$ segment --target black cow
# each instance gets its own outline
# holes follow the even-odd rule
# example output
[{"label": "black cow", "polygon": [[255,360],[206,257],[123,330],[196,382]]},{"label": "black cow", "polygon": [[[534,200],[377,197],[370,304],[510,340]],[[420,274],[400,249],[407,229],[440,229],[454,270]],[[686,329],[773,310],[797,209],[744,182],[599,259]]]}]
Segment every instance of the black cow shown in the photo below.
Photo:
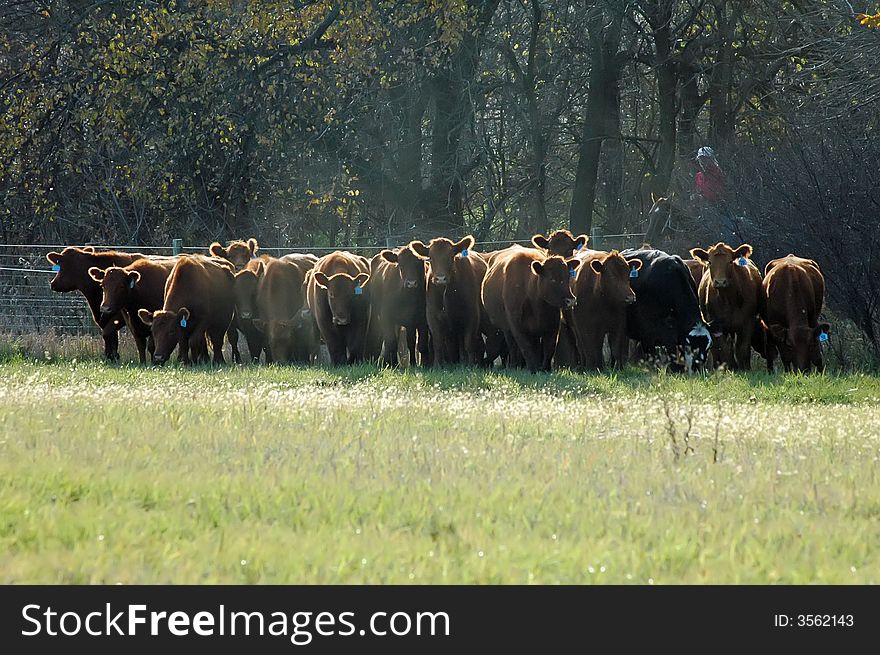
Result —
[{"label": "black cow", "polygon": [[620,253],[626,260],[637,259],[642,262],[641,268],[630,276],[630,282],[637,301],[628,307],[627,318],[627,335],[639,343],[644,354],[649,356],[656,355],[656,348],[663,348],[671,361],[673,370],[685,369],[689,371],[704,366],[712,341],[711,336],[701,316],[696,284],[689,269],[680,257],[653,249],[628,249]]}]

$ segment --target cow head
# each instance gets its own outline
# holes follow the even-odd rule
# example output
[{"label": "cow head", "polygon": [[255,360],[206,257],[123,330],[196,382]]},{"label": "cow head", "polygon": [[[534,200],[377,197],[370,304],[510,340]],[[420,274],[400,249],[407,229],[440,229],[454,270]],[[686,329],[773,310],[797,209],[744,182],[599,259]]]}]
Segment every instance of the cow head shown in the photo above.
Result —
[{"label": "cow head", "polygon": [[570,280],[572,271],[576,271],[582,261],[574,258],[567,260],[559,256],[550,256],[543,261],[533,261],[530,266],[532,274],[538,277],[538,296],[546,303],[556,308],[565,309],[573,307],[576,303],[576,299],[571,290]]},{"label": "cow head", "polygon": [[575,238],[569,230],[556,230],[548,237],[538,234],[534,235],[531,240],[532,244],[537,248],[547,251],[551,255],[556,255],[567,258],[573,256],[574,252],[581,249],[587,245],[589,237],[583,234]]},{"label": "cow head", "polygon": [[241,270],[235,273],[233,285],[233,293],[235,304],[236,317],[246,320],[253,319],[256,314],[256,306],[257,286],[260,278],[264,271],[263,262],[259,262],[255,268]]},{"label": "cow head", "polygon": [[473,236],[467,236],[455,243],[446,238],[435,238],[427,245],[420,241],[414,241],[409,244],[409,248],[417,255],[424,259],[428,260],[431,266],[431,282],[439,286],[451,284],[454,278],[455,258],[464,252],[472,249],[475,241]]},{"label": "cow head", "polygon": [[150,327],[155,346],[155,351],[153,355],[153,364],[163,364],[168,360],[183,336],[191,326],[191,318],[190,311],[185,307],[181,307],[177,312],[164,310],[160,310],[153,312],[143,308],[138,311],[138,316],[143,323]]},{"label": "cow head", "polygon": [[620,302],[628,305],[635,302],[636,296],[630,285],[630,275],[632,270],[639,271],[642,266],[642,261],[638,259],[625,259],[616,249],[607,254],[590,260],[590,266],[593,272],[600,276],[600,288],[602,294],[613,302]]},{"label": "cow head", "polygon": [[100,307],[100,311],[103,316],[113,314],[123,309],[127,302],[131,291],[141,279],[141,274],[135,270],[127,270],[121,267],[112,266],[106,269],[100,269],[96,267],[89,268],[88,273],[90,277],[102,287],[102,301]]},{"label": "cow head", "polygon": [[329,277],[321,271],[313,273],[314,282],[321,288],[327,291],[329,305],[331,310],[333,325],[344,326],[350,324],[358,288],[363,289],[371,277],[367,273],[361,273],[354,277],[344,273],[338,273]]},{"label": "cow head", "polygon": [[394,265],[397,269],[405,289],[425,289],[425,264],[423,259],[408,246],[400,249],[397,253],[390,250],[384,250],[379,254],[384,260]]},{"label": "cow head", "polygon": [[686,366],[689,371],[701,368],[706,364],[712,341],[712,337],[708,328],[701,320],[694,325],[685,337],[684,342],[684,349]]},{"label": "cow head", "polygon": [[225,259],[233,264],[236,270],[240,270],[244,268],[251,259],[255,257],[259,247],[257,240],[251,237],[247,242],[240,240],[233,241],[225,248],[216,242],[212,243],[209,249],[212,256]]},{"label": "cow head", "polygon": [[719,288],[727,288],[730,284],[732,271],[734,266],[739,266],[741,258],[747,260],[752,254],[752,247],[748,244],[744,244],[734,249],[721,241],[707,250],[700,248],[695,248],[690,251],[693,258],[708,266],[710,278],[714,287]]},{"label": "cow head", "polygon": [[84,248],[70,247],[64,248],[62,252],[50,251],[46,256],[56,273],[50,283],[50,288],[56,292],[69,292],[81,289],[83,285],[91,283],[88,271],[94,261],[92,257],[96,252],[94,247],[89,246]]},{"label": "cow head", "polygon": [[254,319],[253,326],[264,335],[267,341],[274,361],[279,362],[286,362],[293,359],[296,336],[296,332],[302,325],[305,314],[301,311],[291,319],[273,319],[269,320],[259,319]]},{"label": "cow head", "polygon": [[815,327],[803,326],[788,328],[778,323],[768,324],[761,320],[762,327],[778,350],[786,369],[793,368],[798,371],[809,372],[814,362],[821,362],[820,341],[822,334],[828,335],[831,331],[830,324],[826,322],[818,323]]}]

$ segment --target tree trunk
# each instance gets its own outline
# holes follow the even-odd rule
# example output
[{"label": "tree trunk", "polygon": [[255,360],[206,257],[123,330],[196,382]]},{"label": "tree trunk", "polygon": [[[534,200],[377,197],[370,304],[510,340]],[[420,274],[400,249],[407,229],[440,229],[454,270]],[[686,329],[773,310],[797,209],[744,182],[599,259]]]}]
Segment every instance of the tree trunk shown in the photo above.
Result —
[{"label": "tree trunk", "polygon": [[671,26],[673,4],[671,0],[661,0],[655,7],[649,18],[653,33],[655,45],[655,64],[659,101],[659,137],[661,142],[658,151],[656,172],[651,187],[653,193],[658,196],[667,194],[675,161],[676,147],[676,103],[677,81],[676,64],[673,58]]}]

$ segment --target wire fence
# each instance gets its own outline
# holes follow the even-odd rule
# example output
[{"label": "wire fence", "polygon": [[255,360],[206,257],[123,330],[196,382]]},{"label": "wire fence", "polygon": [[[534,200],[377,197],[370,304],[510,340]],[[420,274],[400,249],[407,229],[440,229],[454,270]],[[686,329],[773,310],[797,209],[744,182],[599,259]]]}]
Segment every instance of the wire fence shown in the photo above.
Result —
[{"label": "wire fence", "polygon": [[[43,332],[52,329],[57,334],[73,335],[98,333],[87,304],[80,292],[58,293],[51,291],[49,284],[54,274],[46,257],[49,252],[63,250],[64,244],[0,244],[0,334],[17,335]],[[168,255],[182,253],[208,254],[208,246],[184,246],[178,241],[173,245],[134,246],[89,244],[99,250],[114,250],[142,253],[146,255]],[[259,252],[277,256],[293,252],[310,252],[318,254],[344,250],[370,256],[380,251],[387,246],[350,246],[270,247],[260,246]],[[638,234],[601,235],[601,242],[596,244],[603,249],[631,245],[628,241],[644,235]],[[476,248],[484,250],[498,249],[513,244],[529,244],[530,240],[477,241]]]}]

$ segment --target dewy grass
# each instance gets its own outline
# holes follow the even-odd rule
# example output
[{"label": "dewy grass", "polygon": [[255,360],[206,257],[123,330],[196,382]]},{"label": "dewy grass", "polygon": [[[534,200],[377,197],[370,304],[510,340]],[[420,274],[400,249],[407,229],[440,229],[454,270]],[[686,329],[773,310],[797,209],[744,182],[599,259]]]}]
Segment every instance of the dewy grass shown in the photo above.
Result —
[{"label": "dewy grass", "polygon": [[60,360],[38,363],[13,355],[0,365],[0,582],[10,582],[535,583],[821,582],[878,583],[880,568],[875,546],[880,536],[880,482],[876,479],[880,446],[880,379],[869,376],[784,376],[719,374],[692,378],[653,374],[633,369],[616,375],[534,374],[466,369],[428,372],[383,370],[368,366],[338,369],[251,366],[188,370],[173,366],[157,369]]}]

